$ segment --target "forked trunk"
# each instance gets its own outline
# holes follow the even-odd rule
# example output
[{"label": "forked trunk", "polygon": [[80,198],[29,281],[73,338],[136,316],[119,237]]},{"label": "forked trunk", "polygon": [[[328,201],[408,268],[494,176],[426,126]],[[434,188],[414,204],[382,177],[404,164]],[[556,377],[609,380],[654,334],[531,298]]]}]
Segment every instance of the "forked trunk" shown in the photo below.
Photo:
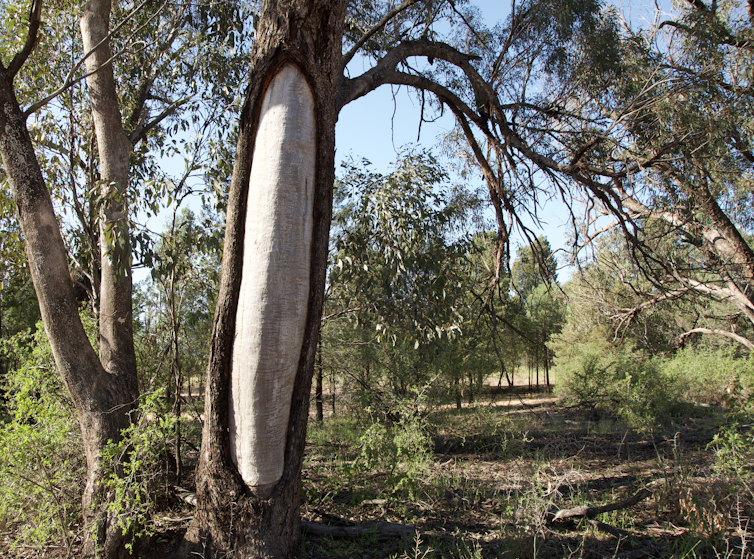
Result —
[{"label": "forked trunk", "polygon": [[294,557],[300,545],[300,476],[308,417],[309,397],[323,301],[334,172],[335,101],[345,9],[345,0],[286,0],[264,2],[252,58],[251,80],[242,116],[229,202],[221,282],[210,353],[205,403],[205,419],[197,485],[197,513],[188,540],[207,543],[216,551],[234,551],[238,557]]},{"label": "forked trunk", "polygon": [[[88,466],[88,475],[83,504],[85,515],[91,522],[99,511],[104,498],[99,484],[102,474],[100,452],[109,439],[117,440],[122,428],[128,425],[131,398],[129,380],[105,370],[89,341],[82,325],[67,262],[65,249],[50,195],[43,178],[26,125],[13,90],[12,81],[0,74],[0,151],[6,176],[10,185],[24,238],[27,257],[45,329],[57,367],[69,392],[77,412]],[[118,529],[110,530],[104,521],[89,549],[97,548],[101,557],[122,556],[124,538]]]}]

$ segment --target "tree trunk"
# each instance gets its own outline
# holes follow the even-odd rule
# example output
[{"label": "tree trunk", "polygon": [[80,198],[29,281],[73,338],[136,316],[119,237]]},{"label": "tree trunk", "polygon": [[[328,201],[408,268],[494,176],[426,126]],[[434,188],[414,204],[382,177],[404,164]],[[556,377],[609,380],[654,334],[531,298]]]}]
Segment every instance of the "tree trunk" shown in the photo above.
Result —
[{"label": "tree trunk", "polygon": [[234,551],[237,557],[294,557],[300,545],[300,480],[313,370],[323,303],[334,173],[335,96],[339,74],[345,1],[305,0],[267,1],[262,8],[252,58],[251,79],[241,121],[233,176],[229,196],[222,275],[211,346],[205,395],[205,419],[197,483],[197,513],[186,540],[206,543],[216,551]]},{"label": "tree trunk", "polygon": [[111,529],[105,518],[99,517],[104,496],[99,485],[102,475],[100,452],[109,440],[118,440],[121,430],[129,424],[133,400],[130,389],[130,380],[117,372],[105,370],[87,337],[79,316],[64,245],[50,195],[45,184],[24,119],[15,96],[12,81],[3,68],[0,73],[0,155],[12,192],[25,242],[26,252],[44,326],[57,367],[70,394],[77,412],[87,461],[88,475],[83,500],[83,510],[88,525],[97,520],[96,545],[102,557],[113,557],[123,548],[124,538],[118,529]]},{"label": "tree trunk", "polygon": [[99,156],[101,204],[100,213],[100,236],[101,266],[99,320],[101,361],[106,370],[130,380],[130,402],[138,399],[137,370],[132,328],[132,287],[127,197],[128,189],[129,157],[132,147],[123,129],[112,64],[106,62],[112,57],[108,40],[110,12],[110,0],[90,0],[85,4],[80,23],[84,53],[96,48],[85,61],[87,71],[93,73],[86,77]]},{"label": "tree trunk", "polygon": [[322,423],[324,418],[323,409],[323,369],[321,347],[321,342],[319,345],[320,349],[317,355],[316,380],[315,394],[316,410],[316,420],[320,423]]},{"label": "tree trunk", "polygon": [[[129,158],[132,147],[123,128],[113,71],[108,37],[111,5],[110,0],[88,0],[83,7],[80,23],[84,53],[92,52],[84,61],[88,72],[87,83],[99,158],[101,203],[99,226],[100,257],[99,314],[99,352],[100,362],[109,375],[118,379],[119,391],[115,404],[128,413],[136,407],[139,395],[135,352],[132,329],[132,287],[127,197],[128,193]],[[122,554],[123,539],[118,528],[110,529],[109,522],[104,519],[95,547],[108,557]],[[108,433],[108,439],[116,440],[120,438],[119,430],[128,425],[128,415],[116,432]],[[87,493],[98,491],[88,485]],[[96,479],[90,479],[89,484],[98,483]]]}]

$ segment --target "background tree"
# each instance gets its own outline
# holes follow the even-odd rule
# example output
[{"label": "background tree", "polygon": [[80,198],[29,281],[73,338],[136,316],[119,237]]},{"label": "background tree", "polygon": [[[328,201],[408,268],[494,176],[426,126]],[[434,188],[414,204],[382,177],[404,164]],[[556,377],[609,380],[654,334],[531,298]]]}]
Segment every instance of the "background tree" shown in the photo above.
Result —
[{"label": "background tree", "polygon": [[[98,458],[106,441],[118,439],[138,398],[132,331],[130,228],[128,217],[129,156],[135,144],[143,140],[181,104],[157,113],[150,113],[162,100],[153,103],[155,78],[145,78],[130,130],[124,123],[121,101],[116,96],[110,41],[110,5],[106,2],[87,3],[81,22],[82,43],[65,34],[70,28],[61,25],[62,32],[41,35],[52,42],[37,45],[43,2],[33,2],[28,23],[15,20],[26,40],[16,51],[11,43],[6,51],[15,54],[3,72],[3,106],[8,117],[2,122],[2,153],[5,175],[15,202],[45,328],[59,368],[78,412],[88,463],[88,485],[84,495],[84,513],[89,522],[98,526],[90,548],[105,557],[120,553],[127,535],[111,527],[108,518],[94,516],[102,496],[99,482],[103,472]],[[44,145],[67,157],[73,207],[90,242],[82,245],[99,264],[88,267],[90,292],[100,327],[99,359],[84,334],[78,316],[76,300],[68,271],[67,256],[45,179],[26,126],[25,118],[57,98],[84,77],[88,78],[94,133],[100,142],[96,150],[97,158],[79,159],[78,154],[95,148],[76,139],[76,125],[84,111],[74,109],[75,94],[69,90],[67,133],[62,135],[60,126]],[[133,40],[163,13],[142,6],[133,6],[113,29],[121,31],[137,15],[146,17],[146,23],[121,36],[124,51],[134,47]],[[24,77],[14,80],[23,66],[27,72],[43,60],[50,64],[68,63],[67,72],[44,72],[45,77],[67,75],[66,81],[49,91],[50,81],[37,82]],[[190,20],[186,6],[168,15],[173,31]],[[171,46],[187,46],[172,30],[160,56],[166,56]],[[59,183],[60,157],[51,156],[51,186]],[[77,178],[88,180],[86,202],[77,197]],[[13,84],[18,84],[21,102],[29,106],[22,112]],[[204,22],[214,17],[205,11],[198,19]],[[76,46],[86,50],[84,58],[75,51]],[[172,62],[182,64],[180,51]],[[45,59],[45,54],[53,49],[56,55]],[[62,21],[69,22],[64,7]],[[140,69],[155,69],[140,63]],[[158,24],[152,31],[164,31]],[[34,123],[45,122],[40,116]]]},{"label": "background tree", "polygon": [[464,318],[462,308],[465,288],[460,268],[472,233],[472,213],[478,206],[479,200],[447,185],[448,177],[433,155],[407,150],[396,163],[392,173],[385,175],[372,171],[365,161],[360,168],[349,163],[336,184],[336,207],[333,223],[333,260],[329,274],[325,317],[345,318],[354,326],[351,331],[338,324],[329,329],[326,321],[323,350],[327,354],[335,344],[341,357],[344,346],[351,345],[353,358],[362,363],[355,368],[363,373],[356,379],[355,393],[363,396],[359,403],[382,409],[424,387],[444,365],[443,348],[460,333],[459,327]]},{"label": "background tree", "polygon": [[637,300],[615,309],[617,324],[626,326],[655,305],[677,302],[681,309],[692,301],[709,300],[705,310],[691,310],[693,317],[670,343],[677,346],[693,334],[715,334],[751,348],[752,307],[751,188],[750,138],[746,131],[751,118],[748,94],[750,49],[745,45],[752,28],[743,3],[734,2],[722,7],[716,3],[688,2],[680,5],[678,19],[662,21],[656,27],[634,32],[627,23],[620,28],[621,60],[604,74],[584,80],[578,87],[581,94],[603,112],[605,137],[596,141],[595,148],[584,150],[580,164],[585,174],[585,229],[576,240],[579,248],[614,229],[620,231],[626,246],[619,252],[631,258],[636,269],[624,277]]}]

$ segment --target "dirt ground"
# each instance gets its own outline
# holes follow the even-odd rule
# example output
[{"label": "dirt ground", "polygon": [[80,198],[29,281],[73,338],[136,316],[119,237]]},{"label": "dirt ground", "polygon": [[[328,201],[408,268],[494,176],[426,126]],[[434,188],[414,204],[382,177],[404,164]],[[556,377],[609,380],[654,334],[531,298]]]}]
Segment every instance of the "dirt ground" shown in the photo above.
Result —
[{"label": "dirt ground", "polygon": [[[473,415],[477,410],[447,411],[434,438],[435,447],[428,471],[413,490],[386,493],[384,475],[365,476],[344,486],[332,482],[337,473],[317,465],[324,458],[313,448],[303,476],[307,499],[303,506],[303,518],[320,523],[345,525],[379,521],[414,526],[417,538],[389,536],[376,531],[348,539],[310,535],[304,544],[303,557],[621,557],[754,557],[748,528],[752,486],[741,479],[717,475],[712,465],[714,454],[708,446],[720,420],[704,408],[697,417],[673,420],[660,432],[641,435],[633,434],[614,419],[558,408],[556,398],[549,394],[529,394],[495,399],[479,420],[502,423],[502,430],[474,429]],[[582,507],[583,515],[556,520],[558,511]],[[449,422],[447,415],[469,416],[469,422]]]},{"label": "dirt ground", "polygon": [[[714,446],[708,446],[725,421],[723,410],[690,407],[652,433],[633,433],[613,417],[560,407],[552,393],[529,393],[492,393],[470,408],[440,407],[425,418],[432,448],[423,461],[403,456],[407,466],[364,468],[362,443],[349,421],[329,418],[320,426],[312,419],[302,484],[304,535],[300,556],[308,559],[341,558],[536,558],[737,558],[754,557],[754,545],[749,526],[754,491],[748,463],[731,474],[716,469]],[[155,518],[156,530],[142,556],[148,559],[164,558],[175,550],[192,518],[192,508],[174,495]],[[66,557],[64,548],[39,550],[16,550],[17,557]],[[194,450],[187,455],[187,474],[182,485],[192,492],[190,468],[196,463]]]}]

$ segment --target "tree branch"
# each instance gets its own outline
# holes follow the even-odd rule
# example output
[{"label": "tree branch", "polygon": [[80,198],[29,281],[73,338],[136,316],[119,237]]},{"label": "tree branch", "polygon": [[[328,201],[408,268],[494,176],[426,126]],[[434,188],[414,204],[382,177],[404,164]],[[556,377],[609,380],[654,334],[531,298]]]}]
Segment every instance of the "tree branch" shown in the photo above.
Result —
[{"label": "tree branch", "polygon": [[13,58],[7,69],[6,79],[12,81],[15,76],[28,58],[37,42],[38,31],[41,23],[41,13],[43,0],[33,0],[30,8],[29,19],[29,27],[25,44],[21,50]]},{"label": "tree branch", "polygon": [[617,510],[621,510],[635,505],[652,494],[648,489],[642,489],[630,498],[603,506],[595,507],[591,507],[586,505],[569,509],[549,511],[548,516],[551,522],[571,518],[581,517],[592,518],[600,514]]},{"label": "tree branch", "polygon": [[396,7],[385,15],[377,24],[365,33],[347,53],[342,56],[341,63],[340,72],[343,73],[348,63],[352,60],[356,53],[373,35],[379,31],[394,17],[406,9],[421,1],[419,0],[405,0],[402,4]]},{"label": "tree branch", "polygon": [[148,133],[162,121],[169,116],[175,113],[178,108],[192,99],[194,95],[191,95],[175,101],[172,103],[156,117],[146,124],[140,123],[128,136],[133,146],[139,141],[145,138]]},{"label": "tree branch", "polygon": [[679,345],[681,346],[685,343],[685,339],[693,334],[711,334],[726,337],[735,341],[745,346],[750,350],[754,350],[754,343],[738,334],[730,331],[711,328],[703,328],[701,327],[692,329],[682,334],[681,333]]}]

